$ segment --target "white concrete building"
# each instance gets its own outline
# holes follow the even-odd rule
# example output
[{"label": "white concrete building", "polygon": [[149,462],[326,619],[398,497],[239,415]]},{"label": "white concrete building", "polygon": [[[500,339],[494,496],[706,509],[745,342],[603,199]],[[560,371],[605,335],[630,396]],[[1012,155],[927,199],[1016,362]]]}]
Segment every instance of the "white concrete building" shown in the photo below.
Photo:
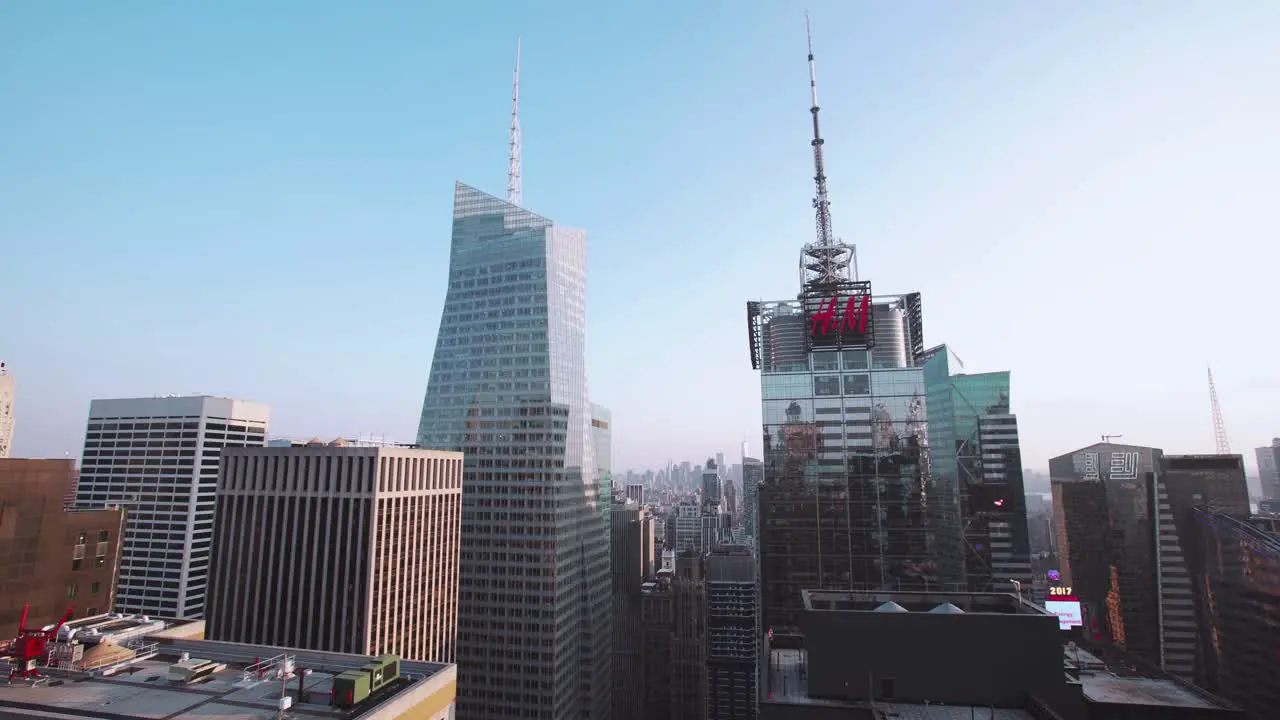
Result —
[{"label": "white concrete building", "polygon": [[127,509],[127,524],[115,610],[121,612],[185,618],[202,618],[208,582],[219,459],[223,447],[264,446],[270,410],[266,405],[210,396],[168,397],[94,400],[91,404],[75,504],[81,507],[122,506]]},{"label": "white concrete building", "polygon": [[11,454],[12,437],[14,422],[13,410],[14,390],[14,379],[8,372],[4,363],[0,361],[0,458],[8,458]]}]

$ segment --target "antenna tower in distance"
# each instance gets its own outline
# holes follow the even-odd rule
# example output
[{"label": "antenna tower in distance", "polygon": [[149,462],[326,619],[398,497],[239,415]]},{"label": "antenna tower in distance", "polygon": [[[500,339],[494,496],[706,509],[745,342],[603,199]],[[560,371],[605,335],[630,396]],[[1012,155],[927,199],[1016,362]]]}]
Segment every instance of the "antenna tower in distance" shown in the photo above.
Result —
[{"label": "antenna tower in distance", "polygon": [[1228,439],[1218,396],[1216,390],[1211,368],[1208,368],[1208,381],[1216,448],[1217,454],[1231,454],[1230,444]]}]

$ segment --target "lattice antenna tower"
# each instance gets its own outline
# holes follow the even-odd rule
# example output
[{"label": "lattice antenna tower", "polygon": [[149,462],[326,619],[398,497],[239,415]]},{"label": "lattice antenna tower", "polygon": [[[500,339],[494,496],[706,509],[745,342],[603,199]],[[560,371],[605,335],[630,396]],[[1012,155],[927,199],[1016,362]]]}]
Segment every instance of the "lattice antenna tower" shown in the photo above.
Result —
[{"label": "lattice antenna tower", "polygon": [[1230,444],[1226,431],[1220,404],[1212,374],[1212,368],[1208,368],[1208,381],[1216,448],[1217,454],[1231,454]]},{"label": "lattice antenna tower", "polygon": [[522,206],[521,148],[521,131],[518,118],[519,102],[520,39],[518,36],[513,81],[511,122],[509,144],[508,191],[508,202],[513,205]]},{"label": "lattice antenna tower", "polygon": [[819,119],[820,109],[816,86],[816,66],[812,43],[812,35],[809,17],[807,11],[805,17],[811,96],[811,109],[813,132],[812,145],[815,175],[814,179],[816,192],[812,203],[815,211],[816,241],[803,247],[800,265],[801,279],[805,286],[816,286],[830,285],[856,278],[856,254],[853,247],[844,243],[835,237],[833,232],[824,162],[824,141],[821,137]]}]

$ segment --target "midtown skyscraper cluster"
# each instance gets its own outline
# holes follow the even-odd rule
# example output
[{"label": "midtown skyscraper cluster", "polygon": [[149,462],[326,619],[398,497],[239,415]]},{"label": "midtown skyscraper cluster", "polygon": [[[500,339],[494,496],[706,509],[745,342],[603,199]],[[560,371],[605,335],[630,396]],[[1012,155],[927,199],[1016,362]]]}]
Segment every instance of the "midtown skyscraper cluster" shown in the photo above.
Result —
[{"label": "midtown skyscraper cluster", "polygon": [[[1187,718],[1271,717],[1280,701],[1280,516],[1252,513],[1239,455],[1167,455],[1161,450],[1104,441],[1051,460],[1052,510],[1042,497],[1032,532],[1010,371],[971,373],[947,344],[926,344],[923,293],[876,291],[858,263],[857,247],[836,236],[829,198],[814,53],[808,52],[815,236],[801,247],[795,297],[747,303],[748,353],[761,387],[760,458],[709,451],[706,461],[671,463],[656,473],[613,475],[613,413],[591,400],[586,359],[587,234],[530,211],[523,203],[517,45],[506,198],[455,183],[446,290],[414,443],[268,438],[271,410],[263,404],[208,396],[99,399],[89,405],[82,462],[4,459],[11,433],[13,382],[0,363],[0,554],[0,625],[17,632],[9,663],[29,673],[35,662],[100,684],[109,666],[84,663],[87,624],[30,631],[13,598],[34,598],[33,626],[52,625],[69,601],[84,605],[102,627],[196,620],[210,645],[166,636],[180,659],[155,671],[156,642],[98,642],[138,694],[149,684],[177,694],[219,693],[219,646],[255,653],[224,685],[247,691],[267,681],[278,716],[576,720],[819,720],[832,717]],[[319,691],[291,668],[301,655],[326,677]],[[436,682],[417,707],[389,698]],[[1274,475],[1280,449],[1259,448],[1259,466]],[[37,706],[0,697],[5,713]],[[106,717],[131,717],[121,702]]]}]

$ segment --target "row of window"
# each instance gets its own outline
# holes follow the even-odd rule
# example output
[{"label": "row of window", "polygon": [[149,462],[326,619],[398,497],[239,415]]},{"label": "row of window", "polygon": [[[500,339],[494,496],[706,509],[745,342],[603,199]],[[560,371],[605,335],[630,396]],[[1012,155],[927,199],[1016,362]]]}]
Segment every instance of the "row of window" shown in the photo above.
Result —
[{"label": "row of window", "polygon": [[[70,583],[67,587],[67,595],[68,599],[75,599],[79,596],[80,588],[79,583]],[[90,584],[90,594],[95,595],[99,594],[101,590],[101,582],[95,581]],[[96,614],[92,609],[89,614]]]}]

